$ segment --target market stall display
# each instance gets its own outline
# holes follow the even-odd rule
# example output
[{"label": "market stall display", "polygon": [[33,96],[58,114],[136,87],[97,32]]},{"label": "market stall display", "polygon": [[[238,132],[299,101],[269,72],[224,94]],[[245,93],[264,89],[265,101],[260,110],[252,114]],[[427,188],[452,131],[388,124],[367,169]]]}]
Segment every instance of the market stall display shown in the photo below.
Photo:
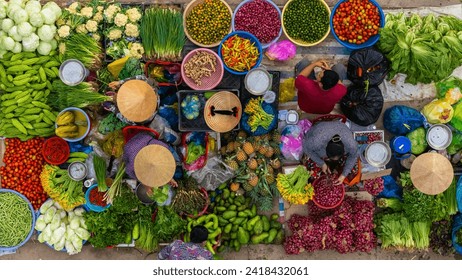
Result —
[{"label": "market stall display", "polygon": [[184,81],[189,87],[195,90],[209,90],[215,88],[221,81],[224,72],[223,63],[215,52],[205,48],[199,48],[188,53],[188,55],[184,57],[181,68],[181,73]]}]

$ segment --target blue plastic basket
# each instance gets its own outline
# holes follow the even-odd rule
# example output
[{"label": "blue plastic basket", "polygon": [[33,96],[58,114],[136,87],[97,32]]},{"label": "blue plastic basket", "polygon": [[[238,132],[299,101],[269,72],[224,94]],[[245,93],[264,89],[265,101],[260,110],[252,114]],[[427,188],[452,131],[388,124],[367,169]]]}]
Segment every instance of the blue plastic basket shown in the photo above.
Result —
[{"label": "blue plastic basket", "polygon": [[[282,13],[280,9],[273,1],[269,0],[264,0],[269,3],[278,11],[279,15],[280,22],[281,24],[279,32],[277,36],[270,42],[265,44],[261,43],[262,50],[267,48],[271,45],[278,41],[282,33]],[[246,0],[242,2],[235,8],[232,18],[232,30],[235,31],[236,31],[235,26],[235,16],[238,10],[244,5],[249,2],[253,1],[255,0]]]},{"label": "blue plastic basket", "polygon": [[[269,129],[265,129],[261,126],[257,126],[259,127],[253,132],[252,133],[250,125],[247,122],[250,116],[250,115],[244,112],[243,113],[241,119],[241,128],[250,135],[254,136],[258,136],[262,135],[267,134],[271,131],[277,128],[278,120],[277,110],[273,108],[269,103],[263,102],[262,105],[263,110],[267,113],[270,114],[274,115],[273,121],[271,123],[268,128]],[[248,103],[247,101],[246,104]]]},{"label": "blue plastic basket", "polygon": [[15,246],[9,247],[4,247],[0,246],[0,253],[12,253],[16,252],[17,249],[22,246],[27,242],[28,242],[32,235],[34,231],[36,219],[35,214],[34,208],[30,202],[25,196],[18,192],[13,190],[7,189],[0,189],[0,193],[7,193],[7,192],[15,194],[22,198],[25,202],[26,201],[29,206],[29,208],[31,212],[32,218],[32,222],[31,229],[29,233],[25,239],[22,242]]},{"label": "blue plastic basket", "polygon": [[86,202],[85,206],[91,211],[96,212],[101,212],[105,210],[111,206],[111,204],[108,204],[104,207],[100,207],[102,206],[95,205],[90,202],[90,198],[89,198],[91,190],[98,186],[97,184],[93,184],[93,185],[89,187],[85,193],[85,198]]},{"label": "blue plastic basket", "polygon": [[[335,33],[333,26],[333,18],[337,9],[341,3],[348,1],[349,0],[340,0],[334,7],[331,14],[330,19],[330,27],[332,32],[331,32],[335,39],[343,46],[351,50],[361,49],[364,48],[372,46],[379,40],[380,36],[381,35],[377,34],[371,37],[365,42],[361,44],[354,44],[350,43],[340,40],[336,34]],[[373,0],[369,0],[371,3],[377,7],[380,15],[380,28],[382,28],[385,24],[385,16],[383,11],[379,4],[375,1]]]},{"label": "blue plastic basket", "polygon": [[224,61],[221,51],[223,43],[229,38],[235,35],[237,35],[242,38],[249,39],[253,44],[254,42],[259,52],[259,57],[256,63],[251,69],[253,69],[260,66],[258,65],[260,65],[263,58],[263,52],[261,44],[257,38],[253,35],[247,32],[241,31],[234,31],[236,32],[232,32],[224,37],[220,44],[218,48],[218,54],[223,63],[225,70],[232,74],[239,75],[244,75],[248,73],[248,71],[243,71],[241,72],[235,71],[229,68]]}]

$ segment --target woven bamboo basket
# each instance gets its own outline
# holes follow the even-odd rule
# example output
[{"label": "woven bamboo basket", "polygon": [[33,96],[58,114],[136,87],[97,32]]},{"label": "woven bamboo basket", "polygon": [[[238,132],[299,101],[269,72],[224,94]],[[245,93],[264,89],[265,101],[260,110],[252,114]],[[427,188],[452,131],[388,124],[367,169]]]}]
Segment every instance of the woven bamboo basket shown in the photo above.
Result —
[{"label": "woven bamboo basket", "polygon": [[[193,39],[189,33],[186,27],[186,19],[187,17],[194,7],[206,1],[204,0],[192,0],[185,8],[183,14],[183,24],[184,32],[188,39],[193,43],[198,46],[206,48],[211,48],[215,47],[219,45],[221,41],[221,39],[214,43],[209,45],[202,44]],[[233,12],[231,8],[227,2],[223,0],[219,0],[228,8],[231,17],[232,19]],[[228,34],[232,32],[232,26],[230,22],[230,25],[228,33]]]}]

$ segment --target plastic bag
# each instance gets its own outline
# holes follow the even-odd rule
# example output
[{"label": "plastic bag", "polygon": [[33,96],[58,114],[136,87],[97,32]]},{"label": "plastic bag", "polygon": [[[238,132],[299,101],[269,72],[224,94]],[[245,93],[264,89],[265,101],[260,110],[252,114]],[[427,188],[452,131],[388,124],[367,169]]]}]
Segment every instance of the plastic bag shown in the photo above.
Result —
[{"label": "plastic bag", "polygon": [[208,154],[208,133],[204,132],[190,132],[182,134],[182,144],[180,148],[182,157],[183,168],[188,171],[194,171],[202,168],[205,166]]},{"label": "plastic bag", "polygon": [[455,215],[453,220],[452,229],[452,243],[457,253],[461,254],[462,256],[462,245],[459,244],[462,243],[462,241],[461,240],[457,240],[457,233],[462,227],[462,214],[458,213],[460,214]]},{"label": "plastic bag", "polygon": [[212,191],[216,189],[219,185],[225,182],[234,177],[235,174],[233,170],[228,166],[218,157],[214,156],[207,159],[207,163],[202,169],[192,172],[188,172],[188,175],[192,176],[200,185],[208,191]]},{"label": "plastic bag", "polygon": [[359,125],[363,126],[367,126],[376,122],[380,115],[382,111],[384,100],[381,91],[378,87],[369,87],[368,92],[365,92],[365,88],[354,86],[348,88],[347,94],[343,97],[340,103],[343,114],[349,119],[353,122]]},{"label": "plastic bag", "polygon": [[447,102],[452,105],[458,102],[462,97],[461,88],[462,90],[462,80],[453,76],[450,77],[441,81],[436,84],[437,94],[438,98],[441,99],[445,100]]},{"label": "plastic bag", "polygon": [[449,123],[452,126],[456,129],[460,131],[462,131],[462,102],[456,103],[458,104],[453,105],[454,110],[454,114],[453,117]]},{"label": "plastic bag", "polygon": [[282,130],[281,135],[281,141],[279,145],[280,147],[281,153],[286,160],[292,160],[296,161],[300,160],[303,154],[303,138],[307,131],[311,128],[312,124],[309,120],[303,119],[296,124],[298,125],[288,125]]},{"label": "plastic bag", "polygon": [[450,103],[446,102],[445,100],[441,100],[435,99],[423,107],[422,112],[422,113],[426,118],[429,123],[434,124],[443,124],[449,122],[452,118],[454,114],[454,110]]},{"label": "plastic bag", "polygon": [[462,177],[459,177],[458,182],[457,180],[456,190],[456,194],[457,206],[459,213],[462,213]]},{"label": "plastic bag", "polygon": [[367,80],[370,86],[376,86],[380,85],[387,75],[389,70],[389,62],[383,54],[374,47],[364,48],[365,49],[356,50],[352,52],[349,58],[347,69],[347,76],[350,81],[357,85],[366,86],[366,82]]},{"label": "plastic bag", "polygon": [[295,96],[295,79],[293,78],[289,78],[285,80],[280,84],[279,92],[280,90],[279,98],[279,102],[282,103],[288,102],[293,100]]},{"label": "plastic bag", "polygon": [[407,106],[401,105],[395,105],[385,110],[383,117],[383,123],[385,128],[391,133],[397,135],[405,135],[419,127],[423,126],[425,119],[423,115],[417,110],[413,108]]},{"label": "plastic bag", "polygon": [[384,188],[382,192],[377,195],[377,198],[395,198],[402,199],[402,196],[403,192],[402,187],[399,186],[393,178],[392,176],[388,175],[382,177],[384,181]]},{"label": "plastic bag", "polygon": [[296,47],[293,43],[288,40],[283,40],[281,41],[271,45],[264,54],[271,60],[284,61],[286,61],[293,58],[296,54]]}]

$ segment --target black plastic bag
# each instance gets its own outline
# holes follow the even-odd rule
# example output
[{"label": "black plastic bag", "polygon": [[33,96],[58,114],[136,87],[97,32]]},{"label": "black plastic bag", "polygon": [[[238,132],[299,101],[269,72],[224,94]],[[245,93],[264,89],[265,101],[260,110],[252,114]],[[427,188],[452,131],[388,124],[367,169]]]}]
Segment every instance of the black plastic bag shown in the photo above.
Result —
[{"label": "black plastic bag", "polygon": [[367,93],[365,88],[356,86],[349,86],[347,93],[342,99],[340,105],[343,112],[345,116],[353,122],[361,126],[367,126],[376,122],[380,115],[382,110],[384,101],[381,91],[378,87],[369,87]]},{"label": "black plastic bag", "polygon": [[367,82],[365,81],[369,81],[369,86],[377,86],[381,84],[387,75],[389,70],[389,62],[385,56],[379,51],[375,47],[370,47],[364,49],[356,50],[351,53],[349,58],[347,70],[347,75],[348,79],[356,85],[366,86]]}]

